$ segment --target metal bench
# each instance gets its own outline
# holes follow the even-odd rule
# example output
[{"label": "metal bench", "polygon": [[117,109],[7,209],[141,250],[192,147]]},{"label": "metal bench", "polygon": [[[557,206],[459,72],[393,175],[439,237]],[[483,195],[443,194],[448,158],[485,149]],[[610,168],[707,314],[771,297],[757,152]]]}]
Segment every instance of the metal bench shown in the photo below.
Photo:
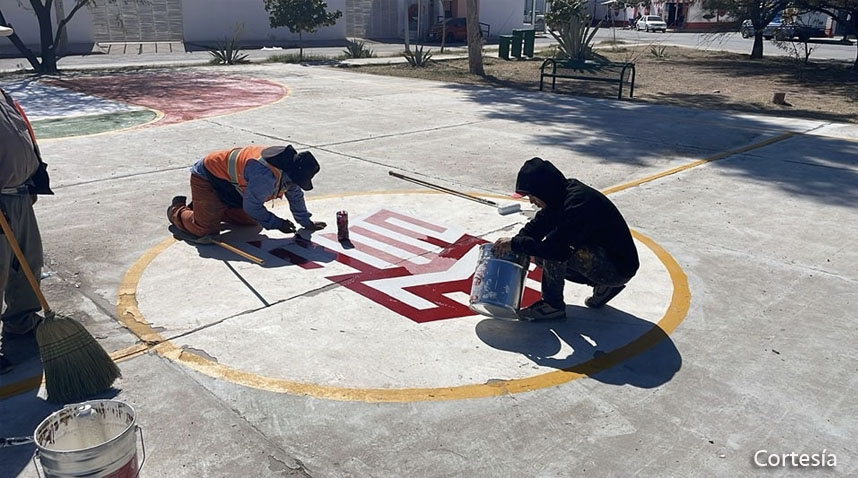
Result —
[{"label": "metal bench", "polygon": [[[565,60],[545,59],[540,68],[539,91],[543,90],[545,77],[551,78],[551,89],[555,88],[556,78],[615,83],[619,84],[618,99],[623,99],[623,84],[629,82],[629,98],[633,98],[635,77],[635,63],[617,63],[586,60]],[[618,77],[612,75],[619,72]],[[607,73],[613,76],[603,76]]]}]

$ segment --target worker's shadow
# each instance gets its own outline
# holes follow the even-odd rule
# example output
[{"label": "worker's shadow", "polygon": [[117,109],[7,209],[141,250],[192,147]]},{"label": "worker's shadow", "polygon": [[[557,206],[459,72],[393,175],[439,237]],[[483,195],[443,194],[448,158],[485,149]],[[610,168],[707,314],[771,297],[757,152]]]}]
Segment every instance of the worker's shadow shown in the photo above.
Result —
[{"label": "worker's shadow", "polygon": [[[264,261],[260,266],[264,268],[274,268],[312,263],[328,263],[334,261],[338,254],[312,242],[312,235],[327,232],[325,231],[312,232],[303,228],[298,230],[292,237],[280,238],[269,238],[262,229],[258,227],[241,227],[222,231],[218,240],[223,243],[243,251]],[[232,262],[242,262],[255,263],[254,261],[235,252],[216,244],[206,244],[202,245],[187,243],[196,248],[200,257]],[[346,249],[354,247],[347,241],[340,244]]]},{"label": "worker's shadow", "polygon": [[601,382],[620,385],[627,384],[644,388],[656,387],[670,380],[681,367],[682,360],[679,352],[668,335],[655,324],[609,306],[597,309],[574,306],[567,306],[567,320],[532,322],[520,321],[516,322],[488,319],[478,322],[475,332],[482,341],[493,348],[523,354],[538,365],[585,374]]}]

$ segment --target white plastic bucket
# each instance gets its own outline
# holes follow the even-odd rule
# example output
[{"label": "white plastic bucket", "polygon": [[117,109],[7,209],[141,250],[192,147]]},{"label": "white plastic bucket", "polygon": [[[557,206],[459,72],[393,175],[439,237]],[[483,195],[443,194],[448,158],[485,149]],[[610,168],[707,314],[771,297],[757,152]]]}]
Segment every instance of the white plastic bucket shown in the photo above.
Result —
[{"label": "white plastic bucket", "polygon": [[[101,400],[69,405],[51,415],[41,422],[34,432],[34,438],[37,448],[36,455],[47,478],[136,478],[145,460],[145,445],[143,445],[142,430],[136,423],[135,412],[131,406],[119,401]],[[136,438],[139,431],[143,448],[143,460],[138,468]]]}]

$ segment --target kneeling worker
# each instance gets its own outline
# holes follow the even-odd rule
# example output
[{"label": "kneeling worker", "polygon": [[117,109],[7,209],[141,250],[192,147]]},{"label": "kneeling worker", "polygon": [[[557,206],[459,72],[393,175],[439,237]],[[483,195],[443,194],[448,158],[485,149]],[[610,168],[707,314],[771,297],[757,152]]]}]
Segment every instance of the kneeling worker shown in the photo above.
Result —
[{"label": "kneeling worker", "polygon": [[518,195],[527,196],[540,210],[515,237],[498,239],[493,247],[500,254],[510,251],[533,256],[542,270],[542,300],[520,311],[520,318],[527,320],[565,319],[565,306],[563,292],[565,280],[593,286],[593,294],[584,302],[589,308],[601,307],[623,290],[639,268],[639,258],[629,229],[621,214],[609,199],[598,191],[575,179],[567,179],[551,162],[533,158],[525,162],[518,174],[515,191]]},{"label": "kneeling worker", "polygon": [[309,151],[297,153],[292,146],[249,146],[245,147],[214,151],[191,167],[191,204],[186,205],[186,196],[175,196],[167,211],[170,222],[178,229],[177,237],[194,242],[203,236],[219,234],[221,221],[236,225],[260,225],[266,229],[274,229],[287,233],[296,232],[296,227],[291,221],[277,217],[265,208],[264,203],[272,199],[286,196],[294,219],[303,227],[315,231],[326,227],[325,222],[313,222],[304,202],[304,192],[313,189],[311,180],[321,168],[315,158]]}]

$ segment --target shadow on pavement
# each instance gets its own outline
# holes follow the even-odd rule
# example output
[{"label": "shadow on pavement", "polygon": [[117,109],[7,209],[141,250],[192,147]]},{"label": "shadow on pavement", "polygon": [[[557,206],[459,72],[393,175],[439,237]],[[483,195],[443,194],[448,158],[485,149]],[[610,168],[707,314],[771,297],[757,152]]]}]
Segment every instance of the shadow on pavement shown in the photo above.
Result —
[{"label": "shadow on pavement", "polygon": [[[4,437],[21,437],[32,436],[36,428],[43,420],[56,411],[62,409],[63,405],[48,402],[38,397],[35,391],[4,399],[0,408],[0,434]],[[0,449],[0,477],[15,477],[31,464],[36,448],[35,444],[29,444],[10,447]],[[102,393],[89,397],[80,401],[101,400],[109,400],[115,398],[120,391],[113,388]]]},{"label": "shadow on pavement", "polygon": [[[476,327],[476,333],[482,341],[493,348],[522,354],[538,365],[584,374],[603,383],[622,385],[626,384],[644,388],[652,388],[668,382],[682,366],[681,355],[668,335],[657,325],[609,306],[597,310],[574,306],[567,306],[567,319],[559,321],[529,322],[513,322],[491,319],[480,321]],[[637,355],[624,348],[628,343],[642,341]]]},{"label": "shadow on pavement", "polygon": [[[616,100],[585,98],[540,92],[531,93],[450,83],[444,87],[462,91],[467,99],[486,107],[480,114],[486,118],[539,126],[530,133],[515,136],[516,140],[527,142],[537,151],[549,146],[563,148],[569,155],[546,157],[569,177],[576,177],[581,155],[605,165],[616,164],[663,168],[665,160],[685,159],[689,162],[755,144],[788,132],[800,133],[793,137],[708,163],[706,168],[717,168],[823,204],[858,204],[858,140],[800,134],[822,125],[786,118],[741,115],[734,112],[703,110]],[[644,178],[648,172],[632,173],[629,179]],[[509,174],[500,170],[485,173]]]}]

